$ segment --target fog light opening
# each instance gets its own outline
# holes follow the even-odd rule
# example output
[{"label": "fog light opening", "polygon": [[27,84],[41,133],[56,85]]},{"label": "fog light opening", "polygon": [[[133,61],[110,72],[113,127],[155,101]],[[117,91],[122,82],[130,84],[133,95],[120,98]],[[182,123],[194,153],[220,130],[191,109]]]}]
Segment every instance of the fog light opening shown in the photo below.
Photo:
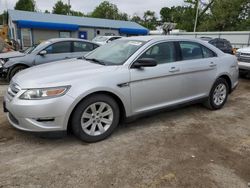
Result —
[{"label": "fog light opening", "polygon": [[55,120],[55,118],[47,117],[43,118],[39,118],[35,120],[37,121],[40,122],[51,122]]}]

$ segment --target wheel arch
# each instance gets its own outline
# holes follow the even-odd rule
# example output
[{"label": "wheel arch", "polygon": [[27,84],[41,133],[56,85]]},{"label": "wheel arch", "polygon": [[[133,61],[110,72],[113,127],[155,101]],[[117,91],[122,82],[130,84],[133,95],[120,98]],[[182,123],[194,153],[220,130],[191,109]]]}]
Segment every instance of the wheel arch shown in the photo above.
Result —
[{"label": "wheel arch", "polygon": [[218,78],[222,78],[225,79],[229,87],[229,93],[233,92],[232,91],[232,81],[229,75],[225,74],[220,75]]},{"label": "wheel arch", "polygon": [[83,97],[79,100],[78,99],[75,105],[74,103],[72,110],[71,110],[67,120],[67,130],[71,129],[71,122],[72,116],[75,110],[79,103],[86,99],[87,98],[93,95],[99,94],[103,94],[111,97],[117,102],[120,112],[120,118],[119,122],[123,121],[126,117],[126,112],[124,104],[121,99],[118,95],[114,93],[109,91],[104,91],[105,90],[101,91],[96,91],[87,95]]}]

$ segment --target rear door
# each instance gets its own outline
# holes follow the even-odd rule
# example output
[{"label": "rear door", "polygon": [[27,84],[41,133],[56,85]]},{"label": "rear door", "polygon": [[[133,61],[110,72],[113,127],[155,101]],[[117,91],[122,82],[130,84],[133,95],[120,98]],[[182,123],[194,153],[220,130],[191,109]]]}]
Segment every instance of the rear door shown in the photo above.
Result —
[{"label": "rear door", "polygon": [[179,42],[179,46],[182,58],[182,61],[179,62],[179,66],[181,71],[182,79],[181,98],[185,101],[201,98],[208,95],[216,76],[218,60],[217,55],[213,51],[202,45],[198,43],[194,42],[184,41]]},{"label": "rear door", "polygon": [[52,44],[44,49],[47,53],[48,54],[43,55],[39,55],[39,53],[36,55],[35,60],[35,64],[37,65],[46,63],[55,61],[67,59],[72,58],[72,42],[70,41],[64,41],[62,42],[57,42]]}]

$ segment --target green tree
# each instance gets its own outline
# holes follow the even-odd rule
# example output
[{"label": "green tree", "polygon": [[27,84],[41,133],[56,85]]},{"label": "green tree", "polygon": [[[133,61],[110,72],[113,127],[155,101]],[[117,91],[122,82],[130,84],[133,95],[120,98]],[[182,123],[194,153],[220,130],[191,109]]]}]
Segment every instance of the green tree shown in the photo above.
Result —
[{"label": "green tree", "polygon": [[119,16],[119,11],[116,5],[111,3],[107,1],[105,1],[103,2],[95,8],[91,15],[92,17],[99,18],[113,19],[117,19]]},{"label": "green tree", "polygon": [[135,22],[139,24],[143,24],[143,21],[141,17],[137,15],[134,15],[131,19],[131,21]]},{"label": "green tree", "polygon": [[70,13],[70,15],[75,16],[83,17],[84,15],[82,12],[78,11],[71,10]]},{"label": "green tree", "polygon": [[7,24],[7,11],[5,11],[1,14],[0,15],[0,25]]},{"label": "green tree", "polygon": [[194,8],[191,6],[179,6],[175,7],[170,7],[172,8],[165,7],[161,9],[160,13],[162,21],[163,22],[172,22],[177,24],[176,27],[177,28],[183,30],[189,31],[193,31],[195,17]]},{"label": "green tree", "polygon": [[206,16],[206,18],[204,22],[199,22],[201,23],[199,27],[200,30],[209,31],[222,31],[243,30],[249,30],[250,24],[249,26],[250,12],[250,4],[249,0],[222,0],[218,1],[214,1],[214,2],[210,8],[209,14],[208,12]]},{"label": "green tree", "polygon": [[17,10],[32,11],[32,12],[36,11],[35,8],[36,5],[34,0],[18,0],[18,1],[15,6],[14,9]]},{"label": "green tree", "polygon": [[128,15],[125,13],[120,13],[118,7],[114,4],[111,3],[107,1],[103,1],[102,3],[97,6],[91,14],[90,16],[96,18],[102,18],[118,20],[128,20]]},{"label": "green tree", "polygon": [[71,6],[65,3],[65,4],[60,0],[54,5],[52,12],[54,14],[59,14],[66,15],[70,13]]},{"label": "green tree", "polygon": [[157,25],[158,25],[157,22],[157,18],[155,14],[155,12],[148,10],[145,12],[144,11],[143,19],[143,23],[141,24],[151,30],[155,30]]}]

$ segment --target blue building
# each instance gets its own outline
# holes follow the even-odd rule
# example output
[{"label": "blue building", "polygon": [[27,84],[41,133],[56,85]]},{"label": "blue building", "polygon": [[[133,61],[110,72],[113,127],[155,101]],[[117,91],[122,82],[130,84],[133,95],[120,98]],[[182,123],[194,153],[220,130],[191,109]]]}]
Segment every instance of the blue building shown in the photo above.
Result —
[{"label": "blue building", "polygon": [[149,31],[142,26],[134,22],[129,21],[125,21],[105,19],[72,16],[52,14],[14,10],[8,10],[8,22],[10,39],[11,38],[19,41],[22,47],[25,48],[41,42],[42,41],[52,38],[65,37],[69,37],[86,39],[91,40],[95,37],[99,35],[120,35],[124,36],[141,35],[147,35]]}]

